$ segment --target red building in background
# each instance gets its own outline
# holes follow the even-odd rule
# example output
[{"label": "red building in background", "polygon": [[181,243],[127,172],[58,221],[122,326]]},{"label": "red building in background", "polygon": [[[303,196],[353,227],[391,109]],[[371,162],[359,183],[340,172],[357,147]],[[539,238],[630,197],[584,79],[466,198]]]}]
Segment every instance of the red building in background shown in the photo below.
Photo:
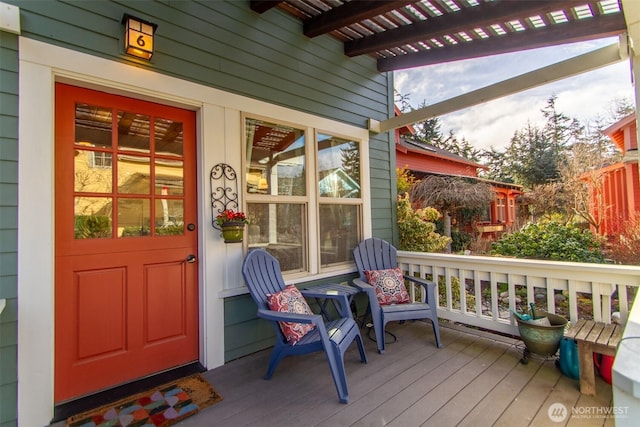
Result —
[{"label": "red building in background", "polygon": [[[486,167],[460,156],[426,143],[415,141],[410,137],[416,132],[411,126],[396,129],[396,167],[408,169],[415,178],[421,179],[428,175],[441,175],[467,177],[490,184],[494,190],[495,198],[474,224],[457,224],[458,228],[465,231],[481,233],[487,237],[495,235],[517,226],[517,198],[523,194],[523,187],[519,185],[483,179],[478,177],[478,172]],[[397,108],[395,114],[401,114]]]},{"label": "red building in background", "polygon": [[603,131],[614,143],[623,155],[622,161],[599,170],[597,177],[597,188],[591,188],[592,214],[600,226],[598,232],[602,235],[612,235],[617,233],[621,224],[627,221],[632,220],[640,215],[640,181],[638,167],[638,149],[636,116],[634,112]]}]

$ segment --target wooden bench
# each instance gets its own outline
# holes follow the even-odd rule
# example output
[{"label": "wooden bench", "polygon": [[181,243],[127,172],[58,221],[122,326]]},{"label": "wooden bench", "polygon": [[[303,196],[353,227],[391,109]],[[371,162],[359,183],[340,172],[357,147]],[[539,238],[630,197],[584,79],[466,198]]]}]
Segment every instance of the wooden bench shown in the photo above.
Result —
[{"label": "wooden bench", "polygon": [[618,325],[581,319],[565,333],[565,337],[575,339],[578,347],[580,375],[580,392],[587,395],[596,395],[593,352],[611,356],[614,356],[618,344],[622,336],[623,329]]}]

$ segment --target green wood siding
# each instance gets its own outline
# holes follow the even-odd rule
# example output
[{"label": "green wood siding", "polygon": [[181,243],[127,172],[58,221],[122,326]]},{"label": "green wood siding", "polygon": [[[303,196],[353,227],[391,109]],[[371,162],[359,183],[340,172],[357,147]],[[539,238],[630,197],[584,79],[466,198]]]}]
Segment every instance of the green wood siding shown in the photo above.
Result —
[{"label": "green wood siding", "polygon": [[[369,57],[349,58],[344,55],[342,43],[329,36],[322,36],[311,39],[302,36],[301,22],[278,10],[271,10],[261,15],[250,10],[248,1],[73,1],[35,1],[3,0],[21,8],[22,36],[176,77],[190,81],[365,128],[369,118],[383,120],[393,115],[393,75],[377,73],[375,60]],[[2,293],[9,298],[11,307],[2,317],[2,326],[15,329],[17,180],[17,37],[2,34],[1,123],[0,160],[2,164],[0,192],[0,227],[2,231]],[[371,136],[371,183],[373,235],[396,241],[395,210],[395,156],[392,133]],[[255,307],[248,296],[238,296],[225,300],[225,343],[227,360],[255,351],[271,343],[271,329],[255,318]],[[157,24],[155,53],[150,63],[133,60],[124,54],[122,17],[125,12]],[[15,370],[13,366],[2,371],[1,421],[15,419]],[[15,352],[15,334],[2,334],[3,366],[6,351]]]},{"label": "green wood siding", "polygon": [[375,59],[369,57],[350,59],[344,56],[342,43],[328,36],[309,39],[302,35],[299,21],[275,9],[261,15],[251,11],[246,1],[222,2],[179,1],[170,3],[153,1],[69,1],[25,2],[8,0],[20,7],[23,18],[23,36],[118,61],[131,63],[123,53],[123,30],[121,19],[125,12],[158,24],[155,46],[156,52],[150,64],[140,62],[139,66],[210,86],[364,127],[368,118],[387,119],[387,76],[376,71]]},{"label": "green wood siding", "polygon": [[17,384],[17,248],[18,162],[18,36],[0,31],[0,299],[7,299],[7,305],[0,317],[0,427],[16,426]]}]

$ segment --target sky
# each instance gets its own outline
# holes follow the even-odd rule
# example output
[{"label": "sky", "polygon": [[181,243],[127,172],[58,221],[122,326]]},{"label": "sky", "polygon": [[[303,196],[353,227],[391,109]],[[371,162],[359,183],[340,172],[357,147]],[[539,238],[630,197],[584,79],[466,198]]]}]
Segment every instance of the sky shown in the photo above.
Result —
[{"label": "sky", "polygon": [[[556,105],[557,111],[584,123],[598,116],[609,118],[615,99],[625,98],[631,102],[635,99],[631,78],[630,61],[625,60],[615,64],[475,106],[439,117],[441,125],[441,132],[446,135],[452,129],[458,139],[466,138],[474,148],[487,149],[491,147],[502,150],[508,145],[514,132],[526,128],[527,123],[542,127],[545,121],[541,111],[546,105],[547,100],[553,95],[557,96]],[[416,109],[423,101],[430,105],[501,81],[617,42],[617,37],[538,49],[397,71],[394,75],[396,92],[409,96],[409,103]]]}]

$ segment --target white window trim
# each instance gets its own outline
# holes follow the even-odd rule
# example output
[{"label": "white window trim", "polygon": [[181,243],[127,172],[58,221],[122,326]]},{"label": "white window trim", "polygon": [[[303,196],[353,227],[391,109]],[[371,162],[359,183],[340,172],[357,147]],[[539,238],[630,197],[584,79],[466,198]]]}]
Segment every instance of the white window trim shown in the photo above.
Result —
[{"label": "white window trim", "polygon": [[[288,120],[283,120],[270,116],[258,116],[244,112],[242,116],[243,132],[246,136],[246,120],[251,119],[260,120],[266,123],[288,126],[304,132],[305,146],[305,174],[306,196],[282,196],[261,194],[257,195],[249,194],[245,184],[240,190],[244,195],[245,203],[244,208],[246,212],[248,203],[281,203],[304,204],[306,212],[306,222],[305,227],[309,237],[303,246],[306,251],[303,256],[307,258],[307,270],[300,272],[289,272],[284,274],[284,282],[302,283],[323,278],[356,271],[355,266],[348,262],[340,263],[326,267],[321,265],[319,213],[321,204],[334,205],[354,205],[360,207],[360,216],[358,224],[361,236],[370,235],[366,230],[371,230],[365,226],[365,206],[365,200],[368,200],[368,187],[362,183],[369,182],[368,167],[368,159],[365,159],[368,148],[367,142],[360,139],[351,134],[343,134],[333,131],[327,131],[321,128],[308,126]],[[343,139],[357,142],[359,146],[361,165],[360,197],[355,199],[349,198],[335,198],[321,197],[318,188],[318,134],[324,134]],[[246,175],[248,166],[247,161],[247,143],[245,138],[243,145],[243,165],[242,174]],[[248,250],[248,243],[245,238],[245,249]]]},{"label": "white window trim", "polygon": [[[316,127],[331,129],[362,141],[362,151],[368,154],[368,130],[189,82],[124,63],[105,59],[19,36],[19,162],[18,265],[18,417],[21,425],[47,425],[53,416],[54,354],[54,132],[55,82],[63,82],[85,87],[196,110],[198,123],[197,137],[198,141],[199,259],[207,261],[199,263],[200,293],[200,361],[210,369],[224,364],[224,297],[246,292],[239,270],[243,256],[242,247],[224,244],[217,232],[212,229],[208,199],[208,171],[214,165],[223,161],[241,172],[242,158],[241,112],[272,117],[286,117],[292,121]],[[363,225],[365,236],[370,235],[371,226],[369,193],[363,192]],[[364,154],[362,168],[363,187],[369,187],[368,156]],[[316,275],[314,281],[325,275]]]}]

